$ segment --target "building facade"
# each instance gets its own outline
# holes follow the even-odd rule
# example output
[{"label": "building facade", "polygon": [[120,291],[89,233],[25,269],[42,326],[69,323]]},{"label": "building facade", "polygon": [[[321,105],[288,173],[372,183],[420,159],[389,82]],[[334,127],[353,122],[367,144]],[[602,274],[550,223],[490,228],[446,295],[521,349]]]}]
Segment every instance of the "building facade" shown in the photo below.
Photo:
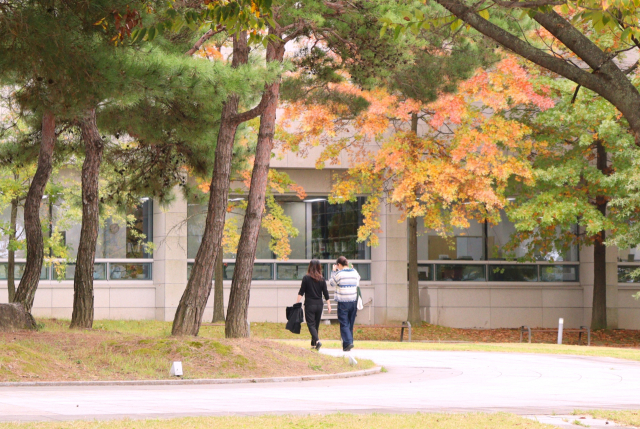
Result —
[{"label": "building facade", "polygon": [[[515,229],[504,215],[498,226],[472,222],[467,230],[456,230],[449,242],[429,231],[419,231],[420,302],[423,320],[429,323],[462,328],[512,328],[521,326],[554,327],[562,316],[567,327],[589,326],[593,285],[593,248],[571,249],[563,254],[542,255],[538,262],[516,263],[505,259],[502,248]],[[408,271],[407,226],[395,208],[381,206],[380,246],[373,248],[356,241],[358,227],[362,222],[361,206],[364,200],[331,205],[327,198],[339,168],[316,170],[312,158],[302,160],[289,153],[274,159],[272,166],[286,172],[308,193],[304,201],[292,194],[278,196],[278,200],[300,233],[291,242],[292,252],[289,261],[277,261],[268,247],[269,234],[261,233],[253,277],[249,314],[250,321],[285,322],[285,307],[295,302],[301,278],[305,274],[309,259],[315,258],[324,263],[326,272],[338,256],[345,255],[360,273],[365,309],[359,312],[357,322],[369,324],[406,320],[408,295],[407,284]],[[150,200],[141,201],[140,206],[129,213],[129,220],[115,219],[108,221],[100,231],[95,268],[95,319],[141,319],[172,320],[187,281],[202,235],[206,207],[191,203],[179,196],[169,207],[161,207]],[[640,287],[628,274],[640,265],[640,250],[608,248],[607,253],[607,300],[609,325],[613,328],[640,329],[640,301],[633,298]],[[54,266],[44,267],[32,312],[37,317],[71,318],[73,298],[73,265],[68,265],[64,276]],[[7,239],[0,242],[0,302],[7,302]],[[77,248],[80,225],[61,221],[58,226],[70,248]],[[234,267],[234,255],[225,254],[225,305]],[[155,244],[150,253],[138,240],[141,233]],[[24,264],[24,253],[18,252],[17,279]],[[48,210],[54,225],[57,221],[57,208],[53,203]],[[211,320],[213,310],[213,293],[204,317]]]}]

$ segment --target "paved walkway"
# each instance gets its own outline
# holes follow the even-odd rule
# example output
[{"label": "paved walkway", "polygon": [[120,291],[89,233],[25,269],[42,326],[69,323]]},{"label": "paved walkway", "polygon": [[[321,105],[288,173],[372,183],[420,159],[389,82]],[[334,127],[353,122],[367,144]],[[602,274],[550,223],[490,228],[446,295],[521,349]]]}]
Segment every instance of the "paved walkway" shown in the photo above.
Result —
[{"label": "paved walkway", "polygon": [[[31,420],[57,420],[132,417],[136,418],[208,415],[252,415],[268,413],[388,412],[445,411],[506,411],[530,415],[570,413],[574,408],[640,409],[640,363],[611,359],[566,356],[457,352],[354,350],[354,356],[372,359],[388,369],[387,373],[359,378],[304,382],[227,385],[106,387],[14,387],[0,388],[0,421]],[[330,354],[343,354],[334,350],[325,350]]]}]

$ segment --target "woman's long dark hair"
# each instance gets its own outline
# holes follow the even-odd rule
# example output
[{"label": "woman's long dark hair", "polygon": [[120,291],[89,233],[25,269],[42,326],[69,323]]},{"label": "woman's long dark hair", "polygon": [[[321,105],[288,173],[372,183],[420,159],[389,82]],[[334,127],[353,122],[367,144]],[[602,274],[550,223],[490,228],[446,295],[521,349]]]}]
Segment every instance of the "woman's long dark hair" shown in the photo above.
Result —
[{"label": "woman's long dark hair", "polygon": [[307,274],[315,280],[318,281],[324,280],[324,278],[322,274],[322,267],[320,263],[317,259],[312,259],[309,264]]}]

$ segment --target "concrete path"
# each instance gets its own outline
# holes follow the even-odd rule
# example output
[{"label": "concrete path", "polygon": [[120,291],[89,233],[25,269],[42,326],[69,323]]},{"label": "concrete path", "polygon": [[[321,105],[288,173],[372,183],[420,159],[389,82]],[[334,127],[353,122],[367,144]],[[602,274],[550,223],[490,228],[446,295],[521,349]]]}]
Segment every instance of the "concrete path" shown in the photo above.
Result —
[{"label": "concrete path", "polygon": [[[163,417],[207,415],[252,415],[268,413],[392,412],[441,411],[506,411],[530,415],[566,414],[577,408],[640,409],[640,363],[606,358],[520,354],[457,352],[353,350],[353,356],[371,359],[387,368],[387,373],[359,378],[285,383],[242,384],[238,385],[101,387],[0,387],[0,421],[33,420],[52,420]],[[338,356],[343,353],[333,350],[322,351]]]}]

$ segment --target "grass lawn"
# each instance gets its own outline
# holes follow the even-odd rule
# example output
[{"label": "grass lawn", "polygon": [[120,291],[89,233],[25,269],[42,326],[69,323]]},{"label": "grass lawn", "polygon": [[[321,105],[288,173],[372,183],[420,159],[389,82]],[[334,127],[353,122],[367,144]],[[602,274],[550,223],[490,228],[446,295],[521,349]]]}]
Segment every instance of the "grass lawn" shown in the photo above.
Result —
[{"label": "grass lawn", "polygon": [[374,367],[373,362],[361,360],[353,368],[343,359],[323,355],[309,349],[256,338],[237,340],[225,340],[223,335],[209,335],[205,329],[202,336],[175,338],[170,336],[170,324],[157,322],[97,322],[95,330],[68,330],[68,321],[43,320],[44,328],[37,332],[24,331],[12,333],[0,333],[0,382],[31,381],[120,380],[155,379],[169,379],[169,369],[172,361],[182,361],[185,378],[245,378],[338,373]]},{"label": "grass lawn", "polygon": [[202,429],[216,428],[235,429],[247,428],[274,429],[333,428],[346,429],[398,429],[419,428],[442,429],[501,429],[517,427],[523,429],[550,429],[554,427],[512,414],[499,413],[491,414],[468,413],[466,414],[374,414],[366,415],[340,414],[304,416],[225,417],[208,417],[172,419],[100,421],[82,422],[84,421],[33,423],[0,423],[0,429],[118,429],[122,428],[133,429],[175,429],[179,428]]},{"label": "grass lawn", "polygon": [[[515,329],[490,329],[486,330],[472,329],[459,329],[427,324],[412,329],[412,340],[417,341],[444,341],[480,343],[519,343],[519,331]],[[147,321],[119,321],[101,320],[94,323],[94,329],[99,330],[114,331],[139,334],[149,336],[167,337],[171,330],[171,322]],[[640,348],[640,330],[600,330],[592,332],[592,346]],[[251,333],[253,338],[276,339],[309,339],[307,328],[303,325],[301,334],[297,335],[286,330],[283,323],[265,323],[251,323]],[[354,331],[354,341],[399,341],[400,328],[374,328],[363,325],[357,325]],[[340,340],[339,324],[320,325],[320,335],[322,339],[335,340]],[[201,327],[200,336],[210,338],[224,338],[224,327],[218,326],[207,326],[206,324]],[[558,334],[533,332],[533,342],[537,344],[556,344]],[[45,330],[66,330],[68,322],[54,322],[49,319],[42,319],[46,326]],[[577,333],[564,333],[564,344],[577,344]]]},{"label": "grass lawn", "polygon": [[[640,349],[605,347],[595,347],[549,344],[507,343],[490,343],[486,344],[476,343],[433,343],[369,341],[356,341],[354,351],[357,356],[357,349],[398,350],[424,350],[447,351],[466,351],[489,352],[559,354],[600,357],[608,357],[640,361]],[[341,342],[334,340],[323,341],[323,347],[337,349],[342,347]],[[296,344],[302,347],[304,345],[302,341],[295,341],[279,340],[283,343]]]},{"label": "grass lawn", "polygon": [[640,426],[640,410],[627,410],[621,411],[599,410],[576,410],[573,414],[580,415],[589,415],[595,418],[611,420],[617,423],[629,426]]}]

